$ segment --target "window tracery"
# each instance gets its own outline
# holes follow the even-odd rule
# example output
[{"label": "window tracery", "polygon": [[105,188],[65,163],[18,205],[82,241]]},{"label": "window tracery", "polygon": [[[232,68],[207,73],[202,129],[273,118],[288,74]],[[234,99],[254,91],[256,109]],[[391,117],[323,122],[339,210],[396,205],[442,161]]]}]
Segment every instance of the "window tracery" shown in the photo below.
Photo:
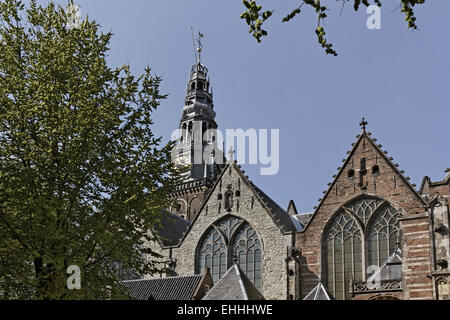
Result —
[{"label": "window tracery", "polygon": [[399,240],[399,228],[398,224],[399,212],[391,205],[384,200],[368,197],[359,199],[340,209],[332,219],[326,228],[323,237],[324,261],[324,273],[328,288],[336,299],[344,299],[349,297],[350,280],[365,280],[368,275],[366,273],[367,267],[372,265],[381,266],[394,251]]},{"label": "window tracery", "polygon": [[215,284],[220,279],[234,262],[235,257],[238,264],[246,275],[258,289],[262,289],[262,246],[259,238],[255,230],[243,219],[230,215],[218,221],[208,228],[199,244],[197,251],[196,273],[202,273],[206,267],[211,268],[211,275]]}]

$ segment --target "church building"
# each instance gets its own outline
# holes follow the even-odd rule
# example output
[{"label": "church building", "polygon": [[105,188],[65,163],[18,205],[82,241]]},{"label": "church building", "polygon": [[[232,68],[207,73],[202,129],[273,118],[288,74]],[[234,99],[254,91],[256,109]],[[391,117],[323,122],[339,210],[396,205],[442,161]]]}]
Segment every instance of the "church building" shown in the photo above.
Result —
[{"label": "church building", "polygon": [[[450,170],[442,181],[433,182],[426,176],[418,190],[367,129],[368,122],[363,119],[360,124],[360,131],[313,213],[298,213],[293,200],[285,210],[253,183],[232,157],[224,162],[216,163],[217,154],[211,153],[211,161],[194,161],[196,150],[217,149],[214,132],[218,127],[215,118],[213,96],[207,69],[199,59],[192,68],[187,86],[185,104],[181,113],[179,142],[175,151],[176,161],[182,164],[194,164],[183,174],[184,181],[173,195],[173,206],[169,208],[157,233],[163,238],[148,245],[164,257],[161,261],[165,266],[163,277],[188,277],[210,273],[214,288],[227,273],[227,278],[241,273],[253,284],[252,295],[266,299],[300,300],[335,299],[450,299],[448,262],[450,255],[449,220]],[[205,136],[207,130],[213,133]]]}]

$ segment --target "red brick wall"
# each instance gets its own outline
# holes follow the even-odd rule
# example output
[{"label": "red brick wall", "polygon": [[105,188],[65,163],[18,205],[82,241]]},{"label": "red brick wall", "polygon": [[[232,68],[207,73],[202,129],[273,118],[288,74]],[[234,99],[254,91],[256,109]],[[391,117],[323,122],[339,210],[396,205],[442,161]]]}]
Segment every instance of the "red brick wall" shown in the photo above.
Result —
[{"label": "red brick wall", "polygon": [[403,258],[402,269],[403,273],[404,299],[433,299],[433,284],[430,275],[432,270],[431,255],[431,243],[429,225],[429,219],[426,214],[413,218],[406,218],[400,221],[403,232],[402,238],[403,242]]},{"label": "red brick wall", "polygon": [[[424,186],[423,184],[422,194],[432,197],[438,194],[442,196],[450,196],[450,180],[449,176],[450,174],[447,174],[447,177],[442,181],[436,182],[432,182],[429,177],[425,177]],[[448,169],[445,171],[448,172]]]},{"label": "red brick wall", "polygon": [[[183,216],[186,220],[191,221],[194,219],[205,199],[206,191],[199,191],[197,192],[187,193],[181,196],[174,198],[175,204],[170,208],[171,212],[180,216]],[[182,205],[180,211],[176,211],[176,203],[181,203]]]},{"label": "red brick wall", "polygon": [[444,196],[449,196],[450,194],[450,184],[443,184],[441,185],[433,186],[429,187],[430,192],[430,196],[436,195],[438,194]]},{"label": "red brick wall", "polygon": [[[321,235],[327,223],[343,204],[362,195],[372,195],[387,200],[395,207],[401,209],[407,216],[426,212],[418,196],[403,179],[400,173],[395,169],[374,144],[369,136],[364,133],[355,146],[344,166],[330,187],[324,199],[315,213],[311,221],[304,232],[297,233],[296,238],[297,244],[302,252],[301,272],[300,277],[302,298],[317,284],[317,280],[321,275]],[[420,236],[407,238],[408,252],[413,252],[414,258],[406,257],[407,261],[416,261],[410,259],[420,259],[426,266],[421,267],[423,271],[418,271],[417,276],[421,273],[420,281],[424,281],[423,274],[429,272],[430,261],[425,259],[426,252],[416,251],[415,243],[421,243],[425,246],[430,243],[427,237]],[[367,172],[362,180],[367,189],[358,187],[359,177],[360,159],[365,157]],[[422,220],[413,220],[403,223],[409,228],[415,228],[414,225],[422,221],[426,222],[426,218]],[[348,178],[347,172],[351,169],[356,170],[354,179]],[[379,165],[379,174],[373,175],[371,170],[374,165]],[[416,229],[421,231],[429,228],[425,225]],[[419,291],[414,290],[410,293],[414,296],[419,295]],[[407,268],[420,268],[411,265]],[[407,281],[413,281],[409,277]]]}]

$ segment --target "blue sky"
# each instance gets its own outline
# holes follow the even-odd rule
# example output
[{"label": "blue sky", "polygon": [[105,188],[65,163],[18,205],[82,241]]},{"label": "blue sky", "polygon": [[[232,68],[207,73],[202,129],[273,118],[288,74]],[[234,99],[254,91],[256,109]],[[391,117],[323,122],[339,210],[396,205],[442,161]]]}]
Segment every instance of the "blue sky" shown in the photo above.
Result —
[{"label": "blue sky", "polygon": [[[295,19],[288,23],[281,23],[281,18],[299,2],[292,0],[277,1],[267,0],[260,2],[275,13],[266,25],[269,35],[259,44],[249,35],[247,25],[238,17],[243,10],[241,0],[133,0],[127,1],[95,0],[75,0],[82,12],[98,22],[104,31],[112,31],[114,35],[109,58],[111,67],[129,63],[133,72],[141,73],[146,65],[163,77],[162,91],[170,95],[155,113],[155,132],[168,140],[173,129],[177,128],[184,100],[184,92],[189,70],[194,61],[190,26],[204,34],[202,60],[208,68],[214,92],[216,120],[220,128],[280,128],[280,171],[274,176],[261,176],[258,165],[243,165],[251,180],[285,208],[291,198],[296,201],[297,209],[303,212],[310,211],[317,203],[360,130],[359,123],[363,115],[369,122],[368,128],[404,171],[418,187],[424,175],[429,175],[434,180],[442,180],[445,176],[444,169],[450,167],[449,131],[450,107],[449,97],[450,49],[449,26],[450,0],[427,1],[415,10],[420,31],[408,30],[399,9],[395,10],[398,1],[384,0],[381,15],[381,30],[367,30],[365,8],[355,14],[351,5],[347,5],[339,17],[340,1],[326,1],[332,10],[326,23],[327,36],[339,53],[337,57],[326,55],[318,44],[314,31],[316,24],[315,13],[309,9],[305,10]],[[65,5],[66,0],[54,2]]]}]

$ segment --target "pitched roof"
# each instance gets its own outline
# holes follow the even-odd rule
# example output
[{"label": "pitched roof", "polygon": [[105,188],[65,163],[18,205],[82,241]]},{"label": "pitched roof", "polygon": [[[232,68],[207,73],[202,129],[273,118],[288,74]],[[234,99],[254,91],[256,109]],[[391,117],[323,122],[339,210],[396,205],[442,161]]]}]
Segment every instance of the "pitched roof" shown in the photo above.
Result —
[{"label": "pitched roof", "polygon": [[235,262],[228,270],[225,274],[208,293],[204,296],[202,300],[265,300],[263,296],[248,278]]},{"label": "pitched roof", "polygon": [[288,213],[294,215],[298,214],[298,212],[296,208],[295,203],[293,200],[289,200],[291,201],[289,202],[288,207],[286,211]]},{"label": "pitched roof", "polygon": [[199,285],[203,276],[201,273],[197,275],[189,276],[180,276],[163,278],[134,280],[122,281],[122,283],[129,291],[132,298],[139,300],[191,300]]},{"label": "pitched roof", "polygon": [[190,224],[190,222],[166,210],[161,210],[160,218],[159,222],[153,229],[159,236],[159,241],[162,247],[166,247],[173,246],[178,244],[184,232],[186,232]]},{"label": "pitched roof", "polygon": [[[378,145],[375,143],[376,139],[371,139],[371,132],[366,132],[365,127],[364,127],[361,133],[357,135],[357,141],[351,145],[353,145],[352,150],[348,152],[347,159],[343,160],[343,164],[338,169],[338,173],[332,177],[335,179],[329,184],[329,188],[324,192],[324,196],[320,200],[318,205],[315,209],[311,219],[312,220],[317,212],[318,212],[324,201],[332,190],[336,182],[353,156],[360,142],[364,138],[368,139],[367,140],[382,157],[391,168],[400,176],[402,180],[416,197],[419,201],[425,208],[426,204],[424,200],[414,188],[414,187],[403,174],[403,171],[398,170],[398,164],[394,164],[392,161],[392,158],[386,157],[387,151],[381,150],[381,145]],[[309,224],[308,223],[303,231],[304,231],[308,228]]]},{"label": "pitched roof", "polygon": [[298,221],[305,227],[309,222],[310,221],[313,214],[313,212],[309,212],[311,213],[303,213],[297,214],[294,216],[292,217],[294,218]]},{"label": "pitched roof", "polygon": [[250,183],[250,188],[252,188],[260,198],[264,205],[267,206],[271,213],[275,223],[279,226],[282,231],[287,232],[291,232],[297,229],[295,227],[291,219],[289,214],[283,209],[273,200],[259,188],[251,182],[244,176],[242,175],[244,179]]},{"label": "pitched roof", "polygon": [[304,224],[303,224],[298,220],[296,216],[292,215],[290,215],[290,218],[296,230],[296,231],[300,231],[304,229]]},{"label": "pitched roof", "polygon": [[331,295],[328,291],[326,287],[322,284],[322,281],[319,281],[317,285],[302,299],[305,300],[331,300],[333,299]]}]

